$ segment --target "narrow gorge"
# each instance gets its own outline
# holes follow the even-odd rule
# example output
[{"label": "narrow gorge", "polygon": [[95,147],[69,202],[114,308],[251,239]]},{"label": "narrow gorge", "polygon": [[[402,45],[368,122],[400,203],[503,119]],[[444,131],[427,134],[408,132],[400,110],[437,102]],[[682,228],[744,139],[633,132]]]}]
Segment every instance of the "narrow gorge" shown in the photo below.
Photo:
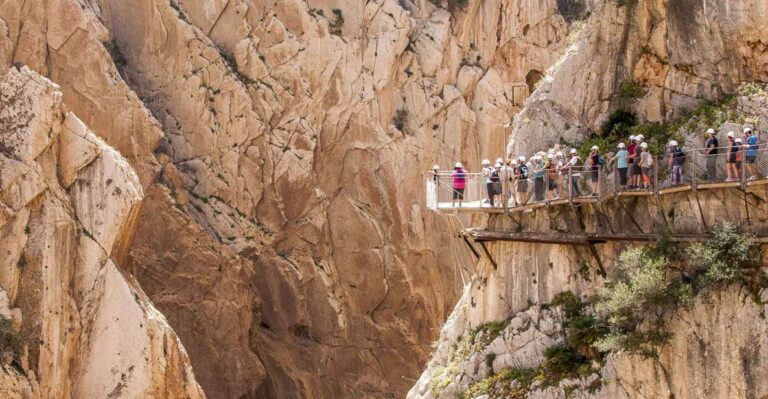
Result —
[{"label": "narrow gorge", "polygon": [[[656,150],[675,138],[686,148],[703,148],[709,127],[720,137],[748,126],[760,133],[768,129],[768,2],[755,0],[0,0],[0,397],[17,398],[592,398],[764,398],[768,388],[762,368],[768,363],[763,227],[768,228],[767,186],[736,186],[579,205],[577,213],[548,207],[525,212],[434,212],[425,193],[433,164],[448,172],[456,161],[476,173],[483,159],[511,158],[553,148],[603,148],[629,133],[643,132]],[[601,316],[599,297],[619,283],[617,270],[648,263],[694,268],[696,243],[665,244],[664,237],[680,233],[716,233],[748,252],[735,277],[715,281],[705,267],[680,277],[667,271],[668,287],[691,283],[693,291],[676,305],[655,309],[667,335],[650,356],[591,343],[553,370],[551,348],[566,347],[580,320]],[[513,242],[471,243],[467,228],[551,237],[610,226],[627,225],[663,239],[656,243],[608,242],[588,246]],[[657,255],[670,249],[691,254],[689,259]],[[727,255],[706,253],[718,262]]]}]

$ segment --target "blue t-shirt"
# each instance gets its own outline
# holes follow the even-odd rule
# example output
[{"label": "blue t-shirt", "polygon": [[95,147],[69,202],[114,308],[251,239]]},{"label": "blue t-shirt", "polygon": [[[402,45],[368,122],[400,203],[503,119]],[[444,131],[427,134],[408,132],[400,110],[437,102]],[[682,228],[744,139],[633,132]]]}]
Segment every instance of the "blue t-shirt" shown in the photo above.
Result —
[{"label": "blue t-shirt", "polygon": [[628,168],[628,158],[629,154],[627,150],[623,149],[618,151],[616,155],[617,159],[617,168]]},{"label": "blue t-shirt", "polygon": [[746,152],[746,155],[751,157],[757,155],[758,143],[758,139],[756,135],[752,135],[747,138],[747,140],[748,148]]}]

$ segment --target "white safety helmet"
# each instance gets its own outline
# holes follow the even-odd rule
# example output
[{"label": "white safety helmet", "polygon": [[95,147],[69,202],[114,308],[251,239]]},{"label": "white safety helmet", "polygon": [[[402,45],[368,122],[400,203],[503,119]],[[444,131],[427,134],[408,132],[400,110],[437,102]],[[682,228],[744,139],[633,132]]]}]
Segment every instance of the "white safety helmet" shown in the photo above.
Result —
[{"label": "white safety helmet", "polygon": [[644,140],[644,135],[640,134],[635,136],[636,141],[639,141]]},{"label": "white safety helmet", "polygon": [[752,129],[748,127],[746,127],[743,129],[743,133],[746,134],[752,132]]},{"label": "white safety helmet", "polygon": [[678,146],[678,142],[675,140],[671,140],[668,145],[669,146]]},{"label": "white safety helmet", "polygon": [[503,158],[500,157],[496,159],[496,163],[503,163]]},{"label": "white safety helmet", "polygon": [[547,159],[551,160],[555,158],[556,157],[552,154],[548,154],[547,157]]},{"label": "white safety helmet", "polygon": [[710,128],[709,128],[706,133],[706,134],[710,135],[714,135],[716,133],[714,129]]},{"label": "white safety helmet", "polygon": [[737,138],[736,137],[735,142],[740,144],[742,143],[742,139],[741,138]]},{"label": "white safety helmet", "polygon": [[598,151],[599,149],[599,147],[595,145],[596,146],[592,146],[591,149],[591,151]]},{"label": "white safety helmet", "polygon": [[641,143],[640,147],[644,149],[646,149],[648,147],[648,143],[646,142],[642,142],[644,143]]},{"label": "white safety helmet", "polygon": [[462,168],[462,163],[460,162],[456,162],[458,163],[455,163],[454,167],[457,168]]},{"label": "white safety helmet", "polygon": [[490,161],[488,159],[484,159],[483,161],[482,159],[482,165],[490,165]]},{"label": "white safety helmet", "polygon": [[624,148],[626,147],[624,143],[619,143],[617,147],[620,148]]},{"label": "white safety helmet", "polygon": [[568,152],[573,155],[574,155],[578,153],[577,149],[573,148]]},{"label": "white safety helmet", "polygon": [[496,168],[501,168],[503,165],[503,163],[501,162],[496,162],[495,165]]},{"label": "white safety helmet", "polygon": [[733,131],[729,131],[727,134],[727,137],[732,138],[736,135],[735,134]]},{"label": "white safety helmet", "polygon": [[440,169],[439,165],[434,165],[432,169],[435,170],[440,170]]},{"label": "white safety helmet", "polygon": [[526,157],[524,156],[519,156],[518,161],[523,162],[527,161],[526,160]]},{"label": "white safety helmet", "polygon": [[563,157],[563,155],[562,151],[557,151],[555,155],[557,156],[555,157]]}]

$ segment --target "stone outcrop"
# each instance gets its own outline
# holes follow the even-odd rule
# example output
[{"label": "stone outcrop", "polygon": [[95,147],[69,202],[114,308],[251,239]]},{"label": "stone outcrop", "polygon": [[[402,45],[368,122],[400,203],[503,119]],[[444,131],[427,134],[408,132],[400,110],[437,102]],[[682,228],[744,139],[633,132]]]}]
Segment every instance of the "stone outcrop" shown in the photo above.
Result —
[{"label": "stone outcrop", "polygon": [[597,131],[610,112],[623,102],[632,101],[631,108],[641,120],[652,122],[666,122],[681,116],[684,111],[692,109],[704,100],[715,100],[734,93],[742,81],[768,81],[768,26],[763,22],[768,14],[765,4],[762,0],[743,1],[736,4],[726,1],[602,1],[597,4],[576,41],[566,50],[566,54],[542,81],[539,88],[527,102],[524,111],[516,116],[508,151],[512,154],[528,154],[560,142],[578,143],[591,132]]},{"label": "stone outcrop", "polygon": [[5,397],[32,398],[106,397],[204,398],[203,393],[196,381],[186,351],[166,320],[154,307],[134,279],[121,268],[134,234],[144,193],[138,177],[125,159],[101,139],[63,105],[59,87],[27,68],[10,68],[0,82],[0,254],[0,293],[2,318],[11,320],[11,330],[3,331],[5,343],[10,335],[21,337],[22,346],[3,365],[0,375],[0,391]]}]

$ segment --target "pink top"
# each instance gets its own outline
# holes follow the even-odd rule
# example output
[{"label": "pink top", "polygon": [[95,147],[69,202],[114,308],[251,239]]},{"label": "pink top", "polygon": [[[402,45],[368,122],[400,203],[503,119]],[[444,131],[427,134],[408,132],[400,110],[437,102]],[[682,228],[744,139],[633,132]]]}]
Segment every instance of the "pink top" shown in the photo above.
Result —
[{"label": "pink top", "polygon": [[453,188],[456,189],[464,189],[466,184],[467,174],[465,170],[463,169],[455,169],[453,173],[452,172],[453,182]]}]

